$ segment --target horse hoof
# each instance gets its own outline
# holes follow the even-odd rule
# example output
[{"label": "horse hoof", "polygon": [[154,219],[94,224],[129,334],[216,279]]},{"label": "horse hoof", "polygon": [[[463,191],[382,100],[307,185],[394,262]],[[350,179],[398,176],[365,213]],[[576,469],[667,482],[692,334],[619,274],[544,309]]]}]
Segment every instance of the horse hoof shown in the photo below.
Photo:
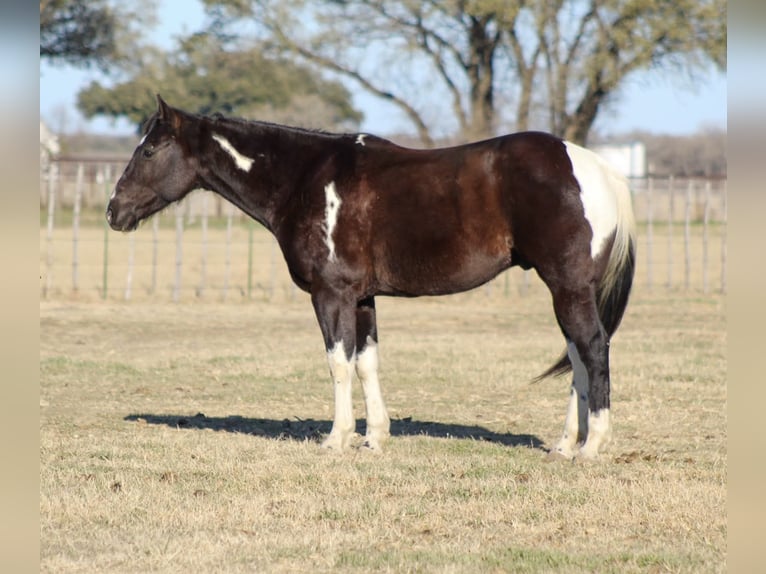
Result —
[{"label": "horse hoof", "polygon": [[378,454],[382,453],[383,451],[382,447],[379,441],[371,438],[366,438],[360,447],[360,450],[371,453]]},{"label": "horse hoof", "polygon": [[573,457],[568,455],[561,451],[555,449],[550,451],[549,451],[545,458],[545,461],[553,463],[558,462],[569,462],[573,460]]},{"label": "horse hoof", "polygon": [[572,461],[581,464],[586,464],[593,463],[597,462],[601,460],[597,452],[595,453],[581,449],[576,455]]},{"label": "horse hoof", "polygon": [[342,452],[348,448],[349,439],[344,440],[344,438],[338,435],[330,434],[321,442],[320,447],[325,450],[337,452]]}]

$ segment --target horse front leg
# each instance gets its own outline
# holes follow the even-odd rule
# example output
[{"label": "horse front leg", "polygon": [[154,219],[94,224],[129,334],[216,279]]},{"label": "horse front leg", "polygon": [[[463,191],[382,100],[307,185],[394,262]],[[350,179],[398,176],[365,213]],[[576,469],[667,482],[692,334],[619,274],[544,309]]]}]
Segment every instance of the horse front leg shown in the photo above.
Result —
[{"label": "horse front leg", "polygon": [[367,427],[364,446],[374,451],[379,451],[385,441],[390,435],[390,421],[381,392],[378,375],[378,369],[379,365],[375,305],[371,297],[362,301],[357,305],[356,316],[357,348],[358,352],[356,366],[356,371],[362,385],[365,402]]},{"label": "horse front leg", "polygon": [[356,360],[356,302],[351,298],[330,289],[323,289],[312,292],[312,302],[323,335],[334,393],[334,413],[332,430],[320,445],[324,448],[340,451],[346,450],[350,445],[355,429],[352,400],[352,383]]}]

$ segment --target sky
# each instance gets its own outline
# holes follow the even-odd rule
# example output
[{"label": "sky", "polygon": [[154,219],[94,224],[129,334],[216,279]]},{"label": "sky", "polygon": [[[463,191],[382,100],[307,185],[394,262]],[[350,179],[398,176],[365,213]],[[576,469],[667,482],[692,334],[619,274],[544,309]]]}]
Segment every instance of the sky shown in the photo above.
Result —
[{"label": "sky", "polygon": [[[598,132],[607,135],[617,135],[639,129],[657,133],[678,135],[690,134],[707,127],[727,128],[727,75],[712,68],[700,76],[699,82],[693,86],[686,80],[670,74],[645,73],[632,75],[623,86],[618,97],[599,117],[595,126]],[[53,67],[41,62],[40,69],[40,117],[56,132],[84,131],[109,134],[134,134],[134,127],[129,123],[105,118],[85,119],[76,109],[77,93],[95,79],[105,84],[103,76],[95,71],[80,70],[69,67]],[[152,42],[169,50],[174,46],[174,37],[191,33],[203,27],[205,18],[201,3],[195,0],[158,0],[158,25],[151,35]],[[360,130],[383,135],[412,131],[404,119],[392,120],[398,116],[397,111],[376,99],[352,88],[355,105],[366,115]]]}]

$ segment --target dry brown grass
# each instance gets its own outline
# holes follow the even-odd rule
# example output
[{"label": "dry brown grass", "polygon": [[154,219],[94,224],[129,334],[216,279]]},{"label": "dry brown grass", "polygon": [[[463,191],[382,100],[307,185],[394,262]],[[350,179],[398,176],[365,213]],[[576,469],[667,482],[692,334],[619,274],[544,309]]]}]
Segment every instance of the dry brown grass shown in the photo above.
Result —
[{"label": "dry brown grass", "polygon": [[[639,287],[612,347],[614,442],[602,461],[590,465],[545,463],[544,448],[559,438],[567,399],[567,380],[529,383],[563,348],[544,289],[531,289],[527,297],[486,296],[485,290],[448,298],[378,301],[383,385],[395,433],[380,457],[357,451],[337,456],[319,450],[316,437],[330,428],[331,390],[319,332],[306,297],[222,304],[209,300],[176,304],[149,299],[131,302],[60,299],[40,302],[40,456],[41,570],[47,572],[302,572],[723,572],[726,567],[726,331],[723,297],[644,292]],[[357,417],[363,414],[358,386],[355,390]]]}]

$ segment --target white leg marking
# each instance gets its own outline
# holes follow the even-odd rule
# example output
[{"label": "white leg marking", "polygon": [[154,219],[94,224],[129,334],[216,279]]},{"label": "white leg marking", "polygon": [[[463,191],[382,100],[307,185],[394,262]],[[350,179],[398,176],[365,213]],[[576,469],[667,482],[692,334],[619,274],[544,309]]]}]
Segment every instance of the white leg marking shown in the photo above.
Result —
[{"label": "white leg marking", "polygon": [[364,139],[368,136],[365,134],[361,134],[360,132],[357,137],[355,143],[362,146],[365,146]]},{"label": "white leg marking", "polygon": [[324,229],[325,231],[325,242],[329,250],[328,257],[328,261],[334,261],[336,258],[335,245],[333,237],[333,233],[337,224],[338,216],[341,205],[341,200],[337,193],[334,181],[324,187],[326,200]]},{"label": "white leg marking", "polygon": [[610,187],[610,180],[613,176],[611,167],[599,156],[593,152],[569,142],[565,142],[566,148],[572,164],[574,174],[581,188],[581,198],[585,216],[591,227],[593,235],[591,243],[591,254],[594,259],[600,252],[605,241],[615,229],[618,221],[618,212],[617,197]]},{"label": "white leg marking", "polygon": [[554,451],[569,459],[573,458],[576,453],[576,445],[585,440],[588,432],[588,398],[589,380],[587,371],[579,356],[574,343],[568,342],[567,349],[568,355],[573,368],[573,382],[570,393],[570,399],[566,416],[563,435],[555,447]]},{"label": "white leg marking", "polygon": [[330,435],[322,442],[322,447],[337,450],[343,450],[348,447],[354,431],[355,425],[352,402],[352,384],[355,356],[349,361],[346,357],[342,342],[338,342],[328,354],[328,361],[334,389],[334,416],[332,429]]},{"label": "white leg marking", "polygon": [[237,167],[248,173],[252,166],[254,160],[253,159],[243,155],[237,151],[229,141],[224,137],[218,134],[213,134],[213,138],[222,148],[225,151],[232,157]]},{"label": "white leg marking", "polygon": [[589,413],[588,418],[588,436],[586,441],[580,450],[579,457],[586,459],[594,459],[598,457],[599,451],[611,440],[610,412],[608,408],[599,410],[595,413]]},{"label": "white leg marking", "polygon": [[390,436],[390,421],[382,395],[378,377],[378,365],[379,365],[377,344],[368,335],[365,350],[357,356],[356,372],[362,384],[365,400],[367,427],[365,445],[372,450],[380,450],[382,443]]}]

